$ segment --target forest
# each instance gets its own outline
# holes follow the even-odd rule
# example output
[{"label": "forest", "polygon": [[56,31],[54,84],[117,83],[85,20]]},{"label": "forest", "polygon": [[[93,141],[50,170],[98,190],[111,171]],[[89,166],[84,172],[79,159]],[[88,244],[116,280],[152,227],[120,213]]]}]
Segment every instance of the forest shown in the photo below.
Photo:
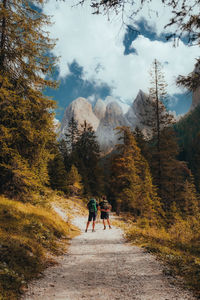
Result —
[{"label": "forest", "polygon": [[[151,252],[155,252],[170,265],[175,273],[184,276],[187,285],[199,295],[200,291],[200,131],[200,107],[196,108],[177,121],[165,108],[166,94],[166,84],[160,63],[155,59],[152,65],[149,92],[152,102],[151,113],[144,120],[144,125],[148,129],[146,133],[136,127],[134,131],[125,126],[114,129],[119,136],[119,142],[111,152],[106,154],[101,153],[93,128],[86,122],[79,124],[72,117],[64,138],[59,140],[54,121],[56,103],[43,94],[46,87],[56,88],[58,83],[51,79],[58,59],[49,54],[57,42],[49,38],[48,31],[43,30],[52,23],[50,18],[37,9],[37,4],[45,1],[0,0],[0,225],[0,299],[15,299],[20,292],[22,286],[50,263],[45,258],[46,252],[61,253],[63,250],[58,240],[63,236],[73,237],[73,226],[58,220],[51,208],[52,199],[56,197],[69,198],[73,196],[84,199],[91,197],[98,199],[105,194],[111,203],[114,211],[131,225],[126,232],[127,238],[140,245],[145,245]],[[173,23],[180,21],[180,33],[185,30],[191,35],[191,27],[197,35],[188,37],[199,43],[199,17],[194,16],[186,22],[187,7],[182,7],[183,15],[179,15],[177,10]],[[180,76],[177,82],[190,90],[195,89],[199,80],[199,75],[190,74],[186,77]],[[93,4],[98,10],[108,5],[108,9],[120,8],[121,1],[101,1],[97,4],[94,0]],[[176,11],[178,1],[171,4]]]}]

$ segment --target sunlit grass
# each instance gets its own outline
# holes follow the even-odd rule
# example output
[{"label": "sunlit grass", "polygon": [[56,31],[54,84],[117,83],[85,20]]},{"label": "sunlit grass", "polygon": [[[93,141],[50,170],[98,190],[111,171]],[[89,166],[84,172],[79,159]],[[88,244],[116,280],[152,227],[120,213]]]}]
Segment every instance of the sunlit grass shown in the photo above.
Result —
[{"label": "sunlit grass", "polygon": [[115,225],[124,229],[126,238],[134,244],[144,247],[147,251],[155,254],[166,263],[167,268],[164,270],[167,274],[176,275],[182,278],[185,286],[193,290],[196,295],[200,298],[200,224],[200,218],[190,217],[185,220],[178,218],[169,228],[154,226],[148,226],[148,222],[141,220],[137,222],[130,221],[130,216],[123,215],[119,220],[114,221]]},{"label": "sunlit grass", "polygon": [[34,206],[30,204],[26,204],[16,201],[10,200],[0,195],[0,299],[16,299],[26,284],[26,282],[38,275],[49,264],[54,263],[54,255],[62,254],[66,249],[68,239],[69,239],[78,233],[75,227],[68,222],[63,221],[52,209],[38,206]]}]

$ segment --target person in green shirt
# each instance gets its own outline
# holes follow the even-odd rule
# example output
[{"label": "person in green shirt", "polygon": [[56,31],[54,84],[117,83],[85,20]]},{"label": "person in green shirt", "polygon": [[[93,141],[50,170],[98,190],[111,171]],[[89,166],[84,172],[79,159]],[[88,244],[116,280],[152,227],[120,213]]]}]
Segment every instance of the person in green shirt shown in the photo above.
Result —
[{"label": "person in green shirt", "polygon": [[88,220],[86,226],[85,232],[89,231],[88,230],[89,225],[91,221],[93,221],[92,226],[92,232],[96,231],[95,230],[95,223],[97,215],[98,207],[98,202],[97,204],[96,199],[92,198],[91,198],[87,204],[87,206],[89,213]]}]

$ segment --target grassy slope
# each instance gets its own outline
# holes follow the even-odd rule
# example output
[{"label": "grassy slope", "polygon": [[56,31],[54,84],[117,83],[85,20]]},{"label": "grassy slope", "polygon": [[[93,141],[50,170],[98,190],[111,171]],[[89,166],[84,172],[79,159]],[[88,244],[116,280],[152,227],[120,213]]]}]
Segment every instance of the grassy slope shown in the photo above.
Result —
[{"label": "grassy slope", "polygon": [[124,228],[126,237],[129,241],[136,245],[144,247],[149,252],[156,254],[158,258],[162,260],[168,267],[164,270],[167,274],[174,275],[181,277],[183,280],[184,285],[193,290],[195,295],[200,298],[200,234],[199,229],[200,222],[196,222],[196,220],[184,221],[177,220],[177,221],[172,227],[167,230],[164,228],[141,226],[143,225],[124,221],[126,218],[121,218],[123,219],[115,224]]},{"label": "grassy slope", "polygon": [[[23,204],[19,202],[7,199],[0,195],[0,299],[17,299],[28,281],[35,277],[50,264],[54,263],[53,255],[57,255],[62,254],[66,249],[69,239],[78,233],[77,229],[68,222],[64,222],[51,208],[38,207],[28,204]],[[69,211],[69,215],[72,214],[70,208],[72,205],[76,207],[77,211],[85,213],[80,200],[79,204],[75,204],[73,199],[69,200],[56,197],[55,201],[62,204]]]}]

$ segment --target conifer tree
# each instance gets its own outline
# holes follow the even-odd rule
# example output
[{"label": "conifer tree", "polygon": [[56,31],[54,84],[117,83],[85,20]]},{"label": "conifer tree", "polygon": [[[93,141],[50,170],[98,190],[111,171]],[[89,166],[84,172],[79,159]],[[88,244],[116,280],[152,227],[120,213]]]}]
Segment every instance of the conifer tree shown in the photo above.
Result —
[{"label": "conifer tree", "polygon": [[171,124],[173,120],[173,116],[167,112],[164,103],[166,96],[166,88],[167,84],[165,83],[164,76],[161,70],[161,65],[155,58],[152,68],[150,72],[151,80],[152,85],[150,89],[150,97],[152,100],[152,114],[149,114],[150,120],[148,120],[151,125],[152,135],[154,139],[156,150],[154,154],[155,158],[157,161],[157,183],[160,188],[161,182],[161,130],[162,130]]},{"label": "conifer tree", "polygon": [[81,125],[82,131],[80,137],[76,145],[76,163],[80,173],[83,179],[84,188],[86,194],[98,195],[103,192],[103,178],[102,171],[99,164],[100,158],[100,150],[99,145],[96,139],[95,133],[92,127],[86,121]]},{"label": "conifer tree", "polygon": [[67,179],[68,175],[66,171],[62,155],[61,154],[58,150],[54,157],[49,163],[48,170],[49,171],[50,183],[51,188],[56,189],[54,190],[62,191],[66,193],[68,192],[68,183]]},{"label": "conifer tree", "polygon": [[83,187],[82,186],[82,178],[78,171],[78,170],[73,164],[70,170],[70,171],[67,176],[68,188],[69,193],[73,195],[77,195],[76,194],[80,195],[82,192]]},{"label": "conifer tree", "polygon": [[75,148],[79,135],[78,123],[73,116],[69,122],[68,126],[67,131],[65,134],[65,139],[68,152],[72,154],[74,152]]},{"label": "conifer tree", "polygon": [[120,202],[120,209],[123,210],[130,211],[136,216],[142,215],[147,217],[152,218],[157,209],[158,211],[160,206],[156,193],[155,189],[153,186],[148,164],[142,155],[133,135],[128,127],[118,127],[118,133],[121,137],[122,143],[117,145],[116,149],[116,153],[112,159],[111,166],[111,178],[110,182],[111,194],[115,195],[116,207]]},{"label": "conifer tree", "polygon": [[141,153],[145,158],[148,162],[150,157],[149,150],[150,152],[148,142],[143,133],[139,128],[140,127],[136,126],[133,132],[133,134],[135,138],[137,144],[141,151]]},{"label": "conifer tree", "polygon": [[182,211],[182,216],[185,217],[190,216],[194,216],[198,214],[200,210],[199,202],[199,198],[197,194],[195,186],[193,180],[194,182],[192,175],[188,181],[188,179],[185,181],[184,188],[183,192],[181,193],[182,199],[181,207]]},{"label": "conifer tree", "polygon": [[64,165],[67,172],[69,172],[71,168],[71,167],[74,162],[72,159],[72,153],[69,153],[68,149],[67,148],[66,141],[63,139],[59,141],[59,150],[63,158]]},{"label": "conifer tree", "polygon": [[[192,142],[189,147],[190,151],[190,156],[189,165],[194,176],[194,179],[195,185],[198,191],[200,191],[200,134],[199,132],[195,138],[193,136]],[[188,149],[187,150],[188,152]]]},{"label": "conifer tree", "polygon": [[178,191],[180,191],[179,185],[180,187],[184,183],[183,174],[179,176],[180,182],[171,179],[174,177],[174,168],[180,171],[180,175],[183,170],[182,164],[177,161],[179,150],[174,130],[173,131],[172,125],[174,121],[173,115],[170,114],[165,107],[164,103],[166,103],[166,85],[163,74],[161,70],[161,65],[156,59],[153,63],[152,69],[150,73],[151,77],[151,82],[150,95],[148,101],[150,113],[144,116],[143,124],[148,126],[149,135],[148,148],[146,157],[148,160],[150,165],[153,178],[153,183],[158,187],[158,194],[161,198],[163,207],[165,211],[170,208],[172,199],[177,200]]},{"label": "conifer tree", "polygon": [[48,37],[48,33],[44,31],[44,27],[50,23],[49,18],[38,9],[37,5],[42,4],[44,1],[34,1],[34,3],[27,0],[22,1],[18,0],[13,1],[9,0],[2,0],[0,6],[0,191],[9,193],[16,196],[29,191],[38,191],[44,184],[48,184],[48,160],[52,158],[51,149],[55,141],[52,109],[54,108],[54,102],[45,97],[42,93],[42,88],[49,86],[55,86],[54,82],[45,79],[45,76],[50,74],[54,66],[55,58],[48,56],[47,52],[53,48],[54,44]]}]

